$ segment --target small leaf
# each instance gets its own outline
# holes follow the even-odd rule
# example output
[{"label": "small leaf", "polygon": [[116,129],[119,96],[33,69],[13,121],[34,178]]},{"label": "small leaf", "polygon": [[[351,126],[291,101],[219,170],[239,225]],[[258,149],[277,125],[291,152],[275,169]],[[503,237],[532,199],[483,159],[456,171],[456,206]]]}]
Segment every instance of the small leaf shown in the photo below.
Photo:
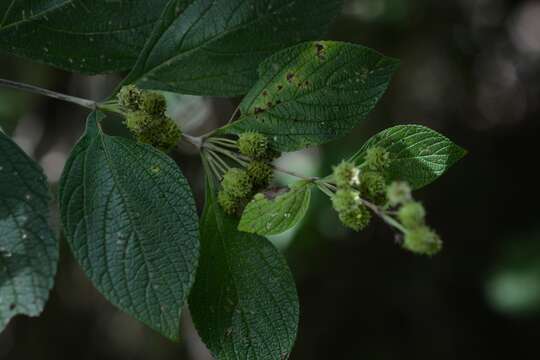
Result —
[{"label": "small leaf", "polygon": [[263,194],[259,194],[248,204],[243,213],[239,225],[238,230],[250,233],[255,233],[261,235],[275,235],[286,231],[293,227],[301,221],[308,210],[311,196],[311,183],[307,181],[301,181],[293,186],[290,191],[277,196],[275,199],[269,200]]},{"label": "small leaf", "polygon": [[259,69],[260,79],[240,104],[241,116],[238,121],[222,129],[220,133],[231,133],[238,134],[249,131],[255,131],[267,135],[280,151],[292,151],[328,142],[346,134],[370,113],[386,90],[392,75],[398,67],[398,61],[384,56],[363,46],[337,42],[324,41],[305,43],[279,52],[262,63]]},{"label": "small leaf", "polygon": [[0,130],[0,332],[4,329],[10,319],[19,313],[35,317],[41,313],[48,298],[50,290],[53,286],[58,260],[58,243],[48,225],[49,207],[50,197],[46,179],[42,171],[13,141]]},{"label": "small leaf", "polygon": [[245,94],[257,79],[256,68],[264,59],[279,50],[308,39],[316,39],[325,32],[330,22],[340,11],[343,0],[262,0],[256,1],[234,0],[206,0],[176,1],[172,0],[169,4],[135,67],[123,84],[136,83],[141,87],[197,95],[232,96]]},{"label": "small leaf", "polygon": [[165,6],[167,0],[120,0],[116,1],[106,0],[81,1],[65,0],[43,0],[39,1],[23,0],[1,0],[0,5],[0,50],[70,71],[92,74],[122,70],[126,70],[132,67]]},{"label": "small leaf", "polygon": [[197,214],[193,197],[187,182],[177,165],[168,157],[150,146],[138,144],[130,140],[104,135],[97,123],[105,116],[100,113],[93,113],[88,120],[86,133],[74,149],[62,176],[60,191],[61,216],[67,238],[75,257],[97,289],[116,306],[170,339],[178,339],[180,313],[194,280],[199,251]]},{"label": "small leaf", "polygon": [[217,203],[213,189],[208,189],[206,206],[201,222],[201,257],[197,275],[197,279],[190,296],[190,309],[197,329],[202,339],[217,359],[265,359],[279,360],[288,358],[296,337],[299,315],[298,300],[293,278],[283,257],[267,239],[251,234],[239,232],[237,228],[239,220],[225,215]]},{"label": "small leaf", "polygon": [[465,155],[466,151],[439,133],[426,127],[418,125],[400,125],[385,130],[368,140],[363,146],[350,160],[360,165],[364,162],[367,148],[378,146],[384,148],[390,153],[390,162],[388,173],[391,180],[407,181],[415,190],[425,186],[434,181]]}]

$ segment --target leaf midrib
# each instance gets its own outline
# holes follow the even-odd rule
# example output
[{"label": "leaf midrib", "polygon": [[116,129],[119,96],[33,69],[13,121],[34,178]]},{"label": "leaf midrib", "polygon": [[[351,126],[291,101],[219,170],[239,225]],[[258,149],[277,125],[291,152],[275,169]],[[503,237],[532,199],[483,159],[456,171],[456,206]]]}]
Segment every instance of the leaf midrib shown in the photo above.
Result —
[{"label": "leaf midrib", "polygon": [[[106,156],[105,156],[109,170],[116,184],[118,184],[117,188],[124,203],[127,204],[126,196],[120,186],[121,182],[118,182],[115,175],[111,161],[112,157],[108,150],[104,140],[104,137],[100,129],[98,129],[99,133],[97,135],[101,141],[102,147]],[[125,205],[126,211],[128,215],[129,220],[133,225],[133,230],[139,239],[143,238],[140,234],[137,224],[137,222],[133,221],[133,217],[131,213],[131,207]],[[174,305],[178,306],[177,300],[175,296],[174,291],[170,288],[170,284],[162,278],[163,276],[160,271],[158,275],[161,281],[172,295],[171,298],[176,304]],[[135,241],[141,251],[142,256],[143,254],[144,263],[148,273],[150,273],[150,268],[148,260],[146,254],[142,245],[139,241]],[[151,290],[156,298],[160,303],[160,298],[157,294],[154,288],[150,286]],[[148,302],[148,299],[145,298],[146,308],[148,309],[152,308]],[[152,318],[152,313],[148,310],[148,315]],[[162,319],[159,319],[159,323],[162,324]],[[150,280],[147,285],[147,286],[151,284]],[[170,335],[177,336],[175,334],[166,334]],[[173,325],[175,321],[173,318]],[[155,329],[158,330],[164,330],[162,329]],[[152,323],[154,321],[151,319]]]},{"label": "leaf midrib", "polygon": [[[164,60],[158,65],[150,69],[146,69],[146,66],[143,67],[144,72],[131,81],[134,83],[138,81],[142,78],[154,73],[163,67],[170,66],[171,62],[177,61],[184,57],[186,57],[192,53],[198,51],[203,48],[238,30],[264,20],[271,16],[278,13],[289,4],[284,5],[284,6],[276,8],[274,13],[266,13],[264,16],[240,25],[233,27],[227,31],[221,32],[217,35],[190,49],[175,55]],[[169,30],[172,25],[172,22],[154,43],[151,50],[146,54],[148,54],[144,60],[145,63],[153,52],[155,47],[165,32]],[[188,32],[186,32],[182,38],[179,48],[183,45],[183,41]],[[190,28],[190,29],[203,18],[201,16]],[[212,4],[208,9],[209,9],[214,5]]]},{"label": "leaf midrib", "polygon": [[11,10],[13,5],[17,0],[13,0],[5,15],[3,20],[1,25],[0,23],[0,32],[13,27],[16,27],[22,24],[36,20],[39,18],[61,9],[68,5],[73,4],[75,0],[68,0],[65,2],[57,5],[40,13],[34,14],[28,17],[7,25],[3,26]]}]

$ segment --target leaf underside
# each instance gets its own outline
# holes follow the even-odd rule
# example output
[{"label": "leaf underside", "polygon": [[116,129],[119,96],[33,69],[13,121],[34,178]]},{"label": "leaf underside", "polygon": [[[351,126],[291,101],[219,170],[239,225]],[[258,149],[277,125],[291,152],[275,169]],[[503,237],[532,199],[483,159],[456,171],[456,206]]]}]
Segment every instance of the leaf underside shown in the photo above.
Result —
[{"label": "leaf underside", "polygon": [[178,339],[180,313],[194,280],[199,248],[198,239],[198,224],[195,204],[188,183],[178,167],[169,157],[147,145],[136,144],[132,140],[104,135],[97,123],[103,116],[100,112],[89,116],[86,133],[74,149],[62,176],[60,191],[61,216],[68,241],[75,257],[97,289],[116,306],[170,339]]},{"label": "leaf underside", "polygon": [[242,101],[240,107],[241,116],[238,121],[222,129],[220,133],[238,134],[250,131],[256,131],[269,137],[280,151],[292,151],[328,142],[346,134],[370,113],[386,90],[391,78],[398,65],[398,61],[384,56],[368,48],[358,45],[328,41],[304,43],[277,53],[263,62],[259,69],[260,79]]},{"label": "leaf underside", "polygon": [[225,215],[215,200],[215,193],[208,188],[206,205],[201,222],[201,257],[196,281],[190,296],[190,308],[195,325],[202,339],[217,359],[287,359],[295,340],[299,316],[298,300],[293,278],[283,257],[267,239],[251,234],[238,232],[238,220]]},{"label": "leaf underside", "polygon": [[424,126],[418,125],[399,125],[382,131],[367,141],[363,146],[351,159],[358,164],[363,164],[367,149],[373,147],[383,147],[390,153],[390,162],[388,173],[390,180],[407,181],[413,189],[419,189],[429,184],[445,173],[448,169],[465,156],[466,151],[439,133]]},{"label": "leaf underside", "polygon": [[311,196],[311,186],[309,182],[300,182],[292,187],[289,191],[270,200],[265,197],[256,198],[249,203],[243,212],[239,225],[238,230],[265,236],[280,234],[292,228],[302,220],[308,210]]},{"label": "leaf underside", "polygon": [[0,5],[0,50],[70,71],[92,74],[131,69],[134,64],[161,13],[168,0],[123,0],[119,1],[103,0],[43,0],[39,1],[23,0],[1,0]]},{"label": "leaf underside", "polygon": [[157,25],[133,71],[129,75],[123,84],[136,83],[141,87],[196,95],[232,96],[245,94],[257,79],[257,66],[267,57],[279,50],[306,40],[315,39],[323,34],[332,20],[340,11],[344,0],[262,0],[256,1],[234,0],[177,0],[170,3]]},{"label": "leaf underside", "polygon": [[53,286],[58,260],[58,244],[48,225],[49,205],[50,197],[46,179],[41,169],[10,139],[0,130],[0,331],[2,331],[10,319],[17,314],[36,316],[41,313],[48,298],[50,290]]}]

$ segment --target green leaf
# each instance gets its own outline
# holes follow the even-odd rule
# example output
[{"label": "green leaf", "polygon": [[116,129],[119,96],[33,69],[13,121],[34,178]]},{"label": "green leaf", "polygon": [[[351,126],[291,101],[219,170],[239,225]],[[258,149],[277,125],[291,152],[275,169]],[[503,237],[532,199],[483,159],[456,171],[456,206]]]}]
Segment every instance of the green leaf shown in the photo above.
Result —
[{"label": "green leaf", "polygon": [[58,243],[48,225],[50,197],[46,179],[42,171],[13,141],[0,131],[0,331],[4,329],[9,320],[17,314],[36,316],[41,313],[48,298],[50,290],[53,286],[58,260]]},{"label": "green leaf", "polygon": [[305,215],[309,207],[311,195],[311,183],[307,181],[300,181],[292,186],[290,190],[283,194],[279,195],[274,199],[268,200],[264,194],[259,194],[248,204],[243,213],[239,225],[238,230],[250,233],[255,233],[261,235],[275,235],[286,231],[293,227],[301,221]]},{"label": "green leaf", "polygon": [[238,134],[249,131],[256,131],[266,135],[273,140],[275,147],[282,151],[292,151],[328,142],[346,134],[370,113],[386,90],[392,75],[398,67],[398,61],[384,56],[363,46],[337,42],[324,41],[305,43],[279,52],[262,63],[259,69],[260,79],[240,104],[241,116],[238,121],[224,128],[219,132]]},{"label": "green leaf", "polygon": [[237,230],[238,220],[224,214],[215,199],[215,192],[208,188],[206,205],[201,222],[201,256],[196,282],[192,290],[189,303],[193,319],[200,336],[217,359],[272,359],[279,360],[287,358],[294,343],[298,326],[299,310],[298,300],[293,278],[283,257],[267,239],[252,234],[242,233]]},{"label": "green leaf", "polygon": [[424,126],[416,125],[401,125],[384,130],[367,141],[362,147],[350,160],[360,165],[364,162],[367,148],[378,146],[384,148],[390,152],[390,165],[388,171],[389,180],[407,181],[413,189],[418,189],[427,185],[434,181],[465,155],[466,151],[439,133]]},{"label": "green leaf", "polygon": [[145,48],[137,64],[123,84],[136,83],[141,87],[197,95],[233,96],[245,94],[257,79],[256,68],[263,60],[280,49],[310,39],[316,39],[324,33],[332,19],[339,13],[343,0],[259,0],[255,1],[235,0],[183,0],[171,2]]},{"label": "green leaf", "polygon": [[0,50],[70,71],[92,74],[130,69],[134,64],[163,9],[168,0],[82,0],[78,1],[68,0],[43,0],[39,1],[23,0],[1,0],[0,5]]},{"label": "green leaf", "polygon": [[86,133],[74,149],[62,176],[60,190],[61,217],[67,238],[75,257],[97,289],[116,306],[170,339],[178,339],[180,312],[194,281],[199,249],[197,216],[194,200],[187,181],[173,160],[148,145],[140,145],[128,139],[106,136],[97,123],[105,116],[100,113],[93,113],[88,120]]}]

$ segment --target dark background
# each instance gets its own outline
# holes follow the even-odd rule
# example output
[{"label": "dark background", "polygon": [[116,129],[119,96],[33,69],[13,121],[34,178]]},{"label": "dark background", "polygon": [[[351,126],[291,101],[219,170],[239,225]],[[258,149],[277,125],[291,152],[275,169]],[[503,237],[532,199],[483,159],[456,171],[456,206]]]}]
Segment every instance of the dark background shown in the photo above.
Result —
[{"label": "dark background", "polygon": [[[274,240],[285,251],[297,282],[301,303],[301,323],[292,359],[392,359],[539,358],[540,320],[540,234],[537,175],[540,120],[540,1],[470,0],[350,0],[327,38],[364,44],[403,61],[389,91],[373,115],[345,140],[316,149],[287,156],[281,166],[325,175],[334,164],[359,148],[364,139],[391,125],[416,122],[434,128],[469,150],[469,155],[441,179],[416,195],[428,208],[429,220],[445,240],[445,251],[432,259],[410,255],[395,245],[393,232],[378,221],[361,234],[346,231],[329,208],[329,201],[318,195],[303,226]],[[62,238],[62,257],[55,287],[43,315],[38,318],[16,317],[0,336],[0,359],[208,359],[187,318],[183,318],[184,342],[173,345],[115,309],[96,292],[74,262]],[[54,190],[69,151],[82,132],[86,111],[46,98],[0,89],[0,123],[30,155],[43,166]],[[16,58],[0,55],[0,77],[31,83],[69,94],[96,99],[103,99],[121,78],[115,75],[91,77],[70,74]],[[170,111],[187,132],[198,134],[227,120],[236,104],[230,100],[169,96]],[[199,159],[188,146],[174,154],[201,200],[202,177]],[[122,132],[120,121],[111,120],[109,132]]]}]

